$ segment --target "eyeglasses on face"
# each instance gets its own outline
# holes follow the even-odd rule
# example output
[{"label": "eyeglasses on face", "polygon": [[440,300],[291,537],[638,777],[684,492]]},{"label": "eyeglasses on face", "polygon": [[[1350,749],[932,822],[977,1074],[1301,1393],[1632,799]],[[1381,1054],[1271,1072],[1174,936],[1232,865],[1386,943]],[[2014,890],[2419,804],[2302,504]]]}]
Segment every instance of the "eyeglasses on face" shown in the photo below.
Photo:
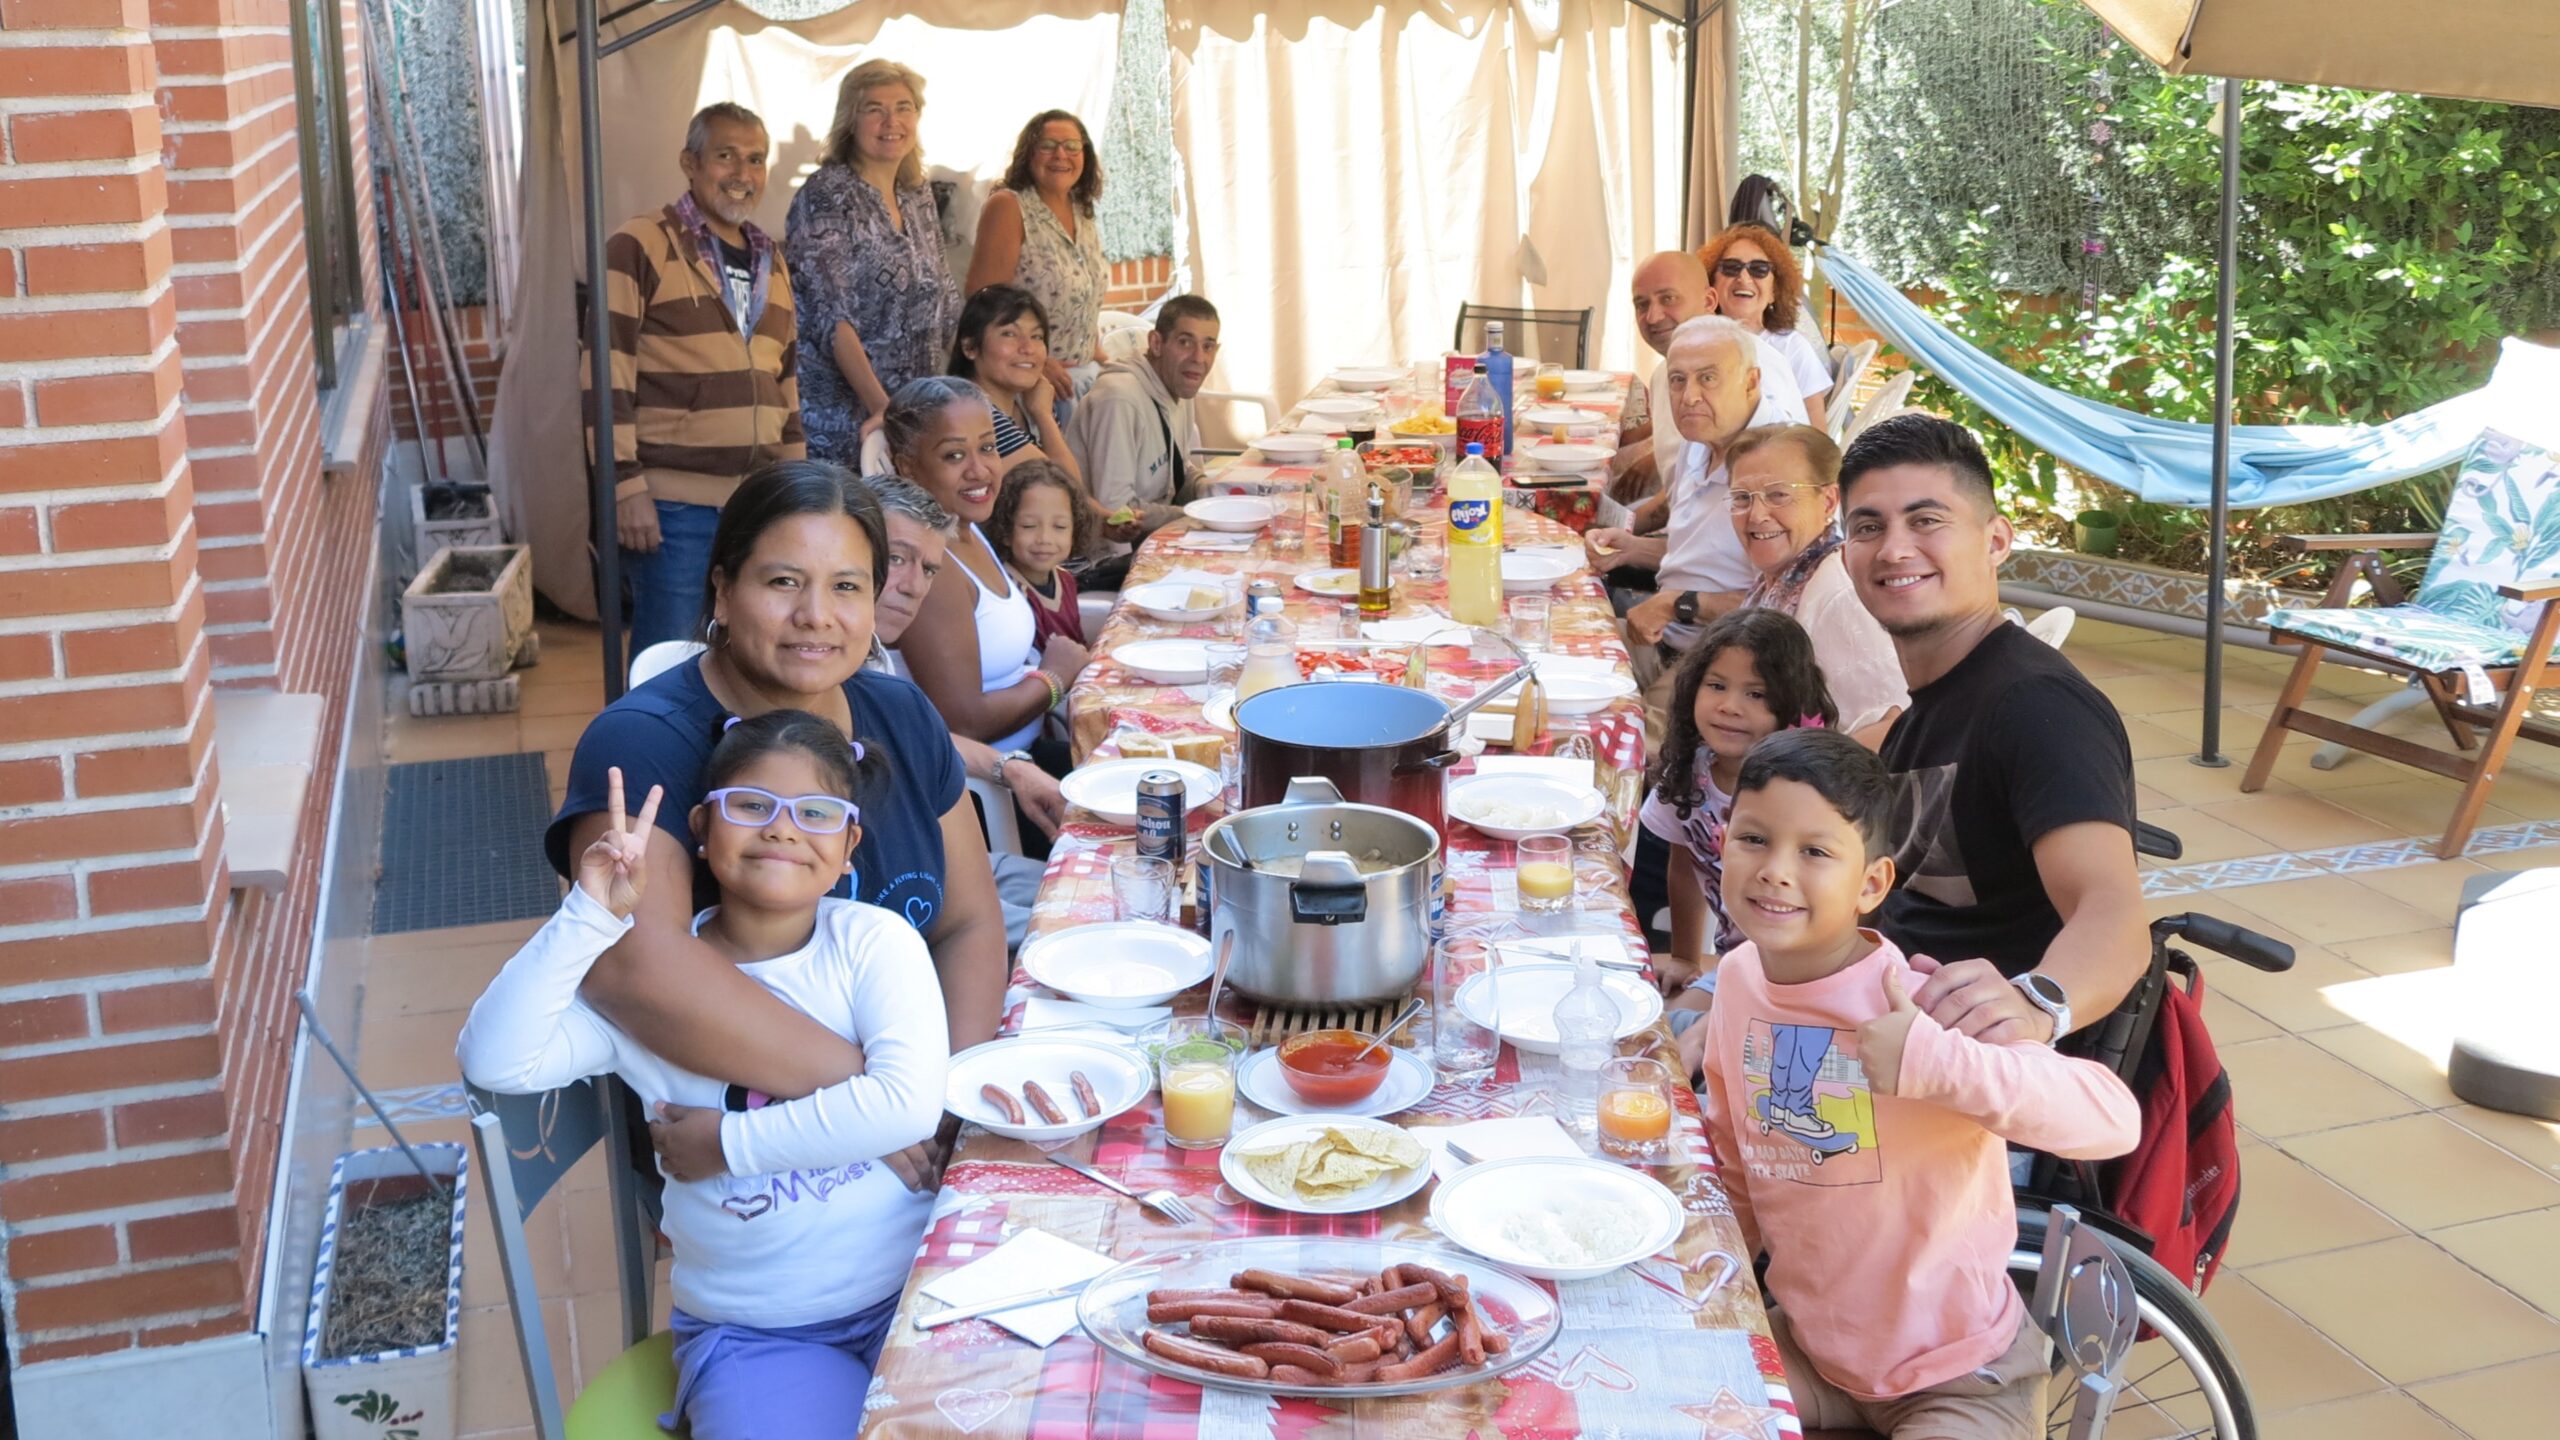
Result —
[{"label": "eyeglasses on face", "polygon": [[1747,273],[1754,278],[1765,279],[1773,273],[1773,264],[1765,259],[1745,261],[1735,258],[1724,258],[1717,263],[1717,274],[1727,278],[1737,277]]},{"label": "eyeglasses on face", "polygon": [[1767,486],[1759,490],[1732,489],[1728,493],[1728,505],[1734,513],[1746,512],[1756,504],[1762,504],[1773,513],[1785,513],[1794,507],[1799,492],[1815,490],[1821,487],[1802,482],[1789,482]]},{"label": "eyeglasses on face", "polygon": [[836,835],[859,821],[859,807],[838,796],[819,794],[785,797],[756,787],[738,786],[713,790],[707,796],[725,822],[742,827],[759,828],[768,825],[777,815],[786,813],[798,829],[809,835]]},{"label": "eyeglasses on face", "polygon": [[1041,139],[1035,143],[1035,150],[1042,153],[1061,153],[1074,156],[1080,156],[1085,153],[1086,146],[1083,141],[1075,139]]},{"label": "eyeglasses on face", "polygon": [[893,115],[901,119],[913,119],[919,112],[919,107],[911,100],[903,100],[896,102],[868,102],[860,106],[858,113],[864,119],[875,120]]}]

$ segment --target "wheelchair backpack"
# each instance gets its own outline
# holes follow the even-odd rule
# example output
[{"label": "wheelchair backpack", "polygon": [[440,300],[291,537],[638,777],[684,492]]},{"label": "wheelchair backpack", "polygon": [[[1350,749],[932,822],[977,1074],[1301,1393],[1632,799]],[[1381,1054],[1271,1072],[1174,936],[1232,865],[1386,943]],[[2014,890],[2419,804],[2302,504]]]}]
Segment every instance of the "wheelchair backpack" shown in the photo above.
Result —
[{"label": "wheelchair backpack", "polygon": [[2219,1268],[2237,1212],[2240,1186],[2238,1140],[2229,1079],[2202,1020],[2202,976],[2190,963],[2173,967],[2188,980],[2183,988],[2172,975],[2163,986],[2150,1040],[2130,1082],[2141,1109],[2141,1141],[2134,1151],[2101,1167],[2100,1187],[2107,1211],[2149,1237],[2151,1258],[2200,1294]]}]

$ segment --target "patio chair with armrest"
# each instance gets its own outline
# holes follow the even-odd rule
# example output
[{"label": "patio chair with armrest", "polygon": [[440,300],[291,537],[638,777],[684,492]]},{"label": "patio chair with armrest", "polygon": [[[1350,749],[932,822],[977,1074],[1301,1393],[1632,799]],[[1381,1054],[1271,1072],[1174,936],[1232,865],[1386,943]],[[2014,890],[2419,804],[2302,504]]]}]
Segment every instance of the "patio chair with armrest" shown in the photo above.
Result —
[{"label": "patio chair with armrest", "polygon": [[1879,349],[1879,341],[1865,340],[1857,343],[1836,363],[1834,382],[1825,399],[1826,410],[1825,429],[1836,442],[1840,440],[1850,421],[1852,404],[1858,383],[1874,361]]},{"label": "patio chair with armrest", "polygon": [[[654,1239],[646,1230],[635,1190],[624,1106],[633,1102],[610,1077],[595,1077],[533,1095],[501,1095],[469,1086],[473,1136],[496,1230],[499,1257],[539,1440],[664,1440],[656,1418],[672,1406],[677,1385],[670,1333],[650,1334]],[[524,1223],[576,1163],[600,1143],[606,1146],[625,1348],[563,1409]]]},{"label": "patio chair with armrest", "polygon": [[[2266,620],[2271,634],[2303,646],[2240,787],[2250,793],[2264,786],[2288,729],[2464,782],[2436,853],[2449,860],[2462,854],[2516,738],[2560,745],[2560,725],[2532,714],[2533,698],[2550,671],[2560,630],[2560,514],[2560,455],[2494,431],[2482,435],[2457,475],[2440,534],[2291,536],[2283,543],[2301,552],[2353,551],[2318,608],[2276,610]],[[2306,710],[2303,703],[2322,659],[2333,651],[2358,664],[2414,677],[2460,752],[2451,753]],[[2433,549],[2425,576],[2414,594],[2406,594],[2380,558],[2385,549]],[[2365,580],[2377,604],[2360,608],[2349,604],[2357,579]]]},{"label": "patio chair with armrest", "polygon": [[1521,359],[1587,369],[1587,350],[1592,311],[1589,307],[1578,309],[1534,309],[1462,303],[1454,332],[1452,348],[1464,354],[1480,353],[1486,348],[1484,326],[1487,321],[1499,321],[1506,326],[1506,351]]}]

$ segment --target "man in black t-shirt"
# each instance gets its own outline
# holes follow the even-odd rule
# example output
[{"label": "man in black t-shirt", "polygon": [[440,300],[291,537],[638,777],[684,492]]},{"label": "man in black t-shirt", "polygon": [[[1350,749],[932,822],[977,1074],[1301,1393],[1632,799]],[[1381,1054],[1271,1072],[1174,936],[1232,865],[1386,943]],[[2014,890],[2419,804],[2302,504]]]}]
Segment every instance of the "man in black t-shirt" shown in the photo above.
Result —
[{"label": "man in black t-shirt", "polygon": [[1885,739],[1881,755],[1905,786],[1896,869],[1905,878],[1877,916],[1879,928],[1906,951],[1943,964],[1914,999],[1938,1023],[1992,1043],[2054,1039],[2109,1012],[2143,972],[2149,950],[2132,841],[2135,810],[2128,739],[2113,705],[2060,654],[2004,618],[1997,573],[2013,542],[1980,447],[1961,425],[1917,413],[1875,424],[1847,448],[1841,474],[1844,562],[1862,600],[1896,642],[1912,701]]}]

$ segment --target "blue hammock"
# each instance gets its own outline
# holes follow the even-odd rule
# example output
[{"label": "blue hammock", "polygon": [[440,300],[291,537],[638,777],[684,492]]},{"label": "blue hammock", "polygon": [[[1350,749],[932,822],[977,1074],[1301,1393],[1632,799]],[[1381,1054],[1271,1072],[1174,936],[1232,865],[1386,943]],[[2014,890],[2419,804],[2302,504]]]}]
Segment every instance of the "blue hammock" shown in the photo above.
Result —
[{"label": "blue hammock", "polygon": [[[1901,291],[1840,250],[1826,247],[1819,256],[1822,273],[1855,307],[1861,319],[1911,359],[1939,376],[2057,461],[2156,503],[2200,507],[2210,504],[2212,425],[2154,418],[2071,395],[2025,377],[1943,326]],[[2488,386],[2383,424],[2241,425],[2233,428],[2229,504],[2242,508],[2297,504],[2360,491],[2436,470],[2459,459],[2485,428],[2527,433],[2545,427],[2560,404],[2560,352],[2509,338]]]}]

